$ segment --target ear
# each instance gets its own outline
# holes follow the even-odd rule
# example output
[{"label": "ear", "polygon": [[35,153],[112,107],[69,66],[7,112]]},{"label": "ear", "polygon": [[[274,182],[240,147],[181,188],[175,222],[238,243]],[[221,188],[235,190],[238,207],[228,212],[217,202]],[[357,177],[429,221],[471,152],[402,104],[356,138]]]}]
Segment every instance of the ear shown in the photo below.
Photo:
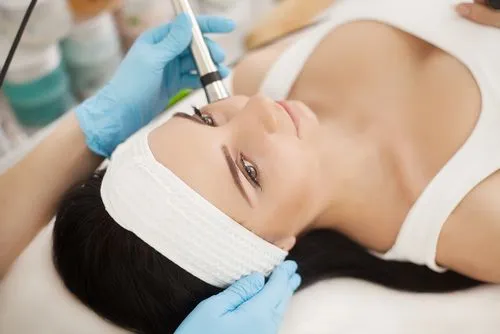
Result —
[{"label": "ear", "polygon": [[295,246],[296,242],[296,237],[292,236],[277,240],[275,243],[276,246],[287,252],[289,251]]}]

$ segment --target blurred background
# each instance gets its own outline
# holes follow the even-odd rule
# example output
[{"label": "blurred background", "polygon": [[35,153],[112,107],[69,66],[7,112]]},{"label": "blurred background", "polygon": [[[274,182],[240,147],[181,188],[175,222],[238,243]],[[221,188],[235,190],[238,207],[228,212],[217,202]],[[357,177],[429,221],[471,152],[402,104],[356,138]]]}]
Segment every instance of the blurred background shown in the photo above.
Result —
[{"label": "blurred background", "polygon": [[[49,127],[52,123],[78,103],[91,95],[109,80],[122,58],[139,34],[149,28],[167,22],[175,16],[170,0],[39,0],[33,12],[8,73],[0,94],[0,158]],[[274,0],[189,0],[198,14],[224,15],[237,21],[238,28],[236,32],[227,36],[213,36],[227,52],[227,64],[232,65],[245,51],[245,36],[257,18],[270,10],[274,4]],[[0,62],[2,66],[30,1],[26,0],[0,0]]]}]

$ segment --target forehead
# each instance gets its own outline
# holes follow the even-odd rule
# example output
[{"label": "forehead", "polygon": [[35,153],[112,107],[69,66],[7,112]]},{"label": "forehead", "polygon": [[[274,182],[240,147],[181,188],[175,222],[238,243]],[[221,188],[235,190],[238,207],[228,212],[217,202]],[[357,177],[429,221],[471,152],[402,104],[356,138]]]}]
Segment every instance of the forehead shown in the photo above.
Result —
[{"label": "forehead", "polygon": [[174,117],[161,126],[152,131],[149,137],[149,145],[157,161],[164,165],[202,196],[233,219],[237,221],[242,221],[248,208],[244,204],[243,200],[234,185],[222,151],[222,147],[228,139],[227,134],[223,131],[199,124],[186,119]]}]

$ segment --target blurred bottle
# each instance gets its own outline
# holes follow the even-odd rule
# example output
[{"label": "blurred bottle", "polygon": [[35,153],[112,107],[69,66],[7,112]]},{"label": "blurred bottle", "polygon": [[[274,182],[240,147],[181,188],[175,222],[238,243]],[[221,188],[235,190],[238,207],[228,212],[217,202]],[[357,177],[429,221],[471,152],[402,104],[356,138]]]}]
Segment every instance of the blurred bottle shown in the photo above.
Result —
[{"label": "blurred bottle", "polygon": [[116,9],[121,6],[121,0],[67,0],[76,21],[83,21],[101,14],[106,11],[111,11]]},{"label": "blurred bottle", "polygon": [[120,34],[124,51],[128,50],[139,35],[143,32],[149,29],[166,23],[173,19],[175,15],[175,13],[170,0],[123,0],[123,5],[116,13],[116,20]]},{"label": "blurred bottle", "polygon": [[122,58],[122,52],[117,29],[112,16],[109,12],[105,12],[91,19],[78,23],[76,23],[69,35],[62,43],[63,56],[69,73],[71,78],[71,84],[76,96],[80,99],[88,98],[109,81],[119,64]]},{"label": "blurred bottle", "polygon": [[[21,41],[21,45],[33,47],[44,47],[54,43],[68,33],[72,24],[72,16],[68,6],[66,0],[38,0],[37,4],[31,15]],[[3,35],[8,41],[13,41],[30,2],[30,0],[0,0],[0,35]]]},{"label": "blurred bottle", "polygon": [[[48,47],[35,49],[22,47],[18,49],[9,69],[3,87],[3,91],[19,122],[26,127],[42,127],[50,123],[70,109],[74,102],[70,89],[68,77],[62,66],[60,50],[57,44],[53,44]],[[5,44],[11,44],[4,40],[0,40],[0,50],[6,50]]]}]

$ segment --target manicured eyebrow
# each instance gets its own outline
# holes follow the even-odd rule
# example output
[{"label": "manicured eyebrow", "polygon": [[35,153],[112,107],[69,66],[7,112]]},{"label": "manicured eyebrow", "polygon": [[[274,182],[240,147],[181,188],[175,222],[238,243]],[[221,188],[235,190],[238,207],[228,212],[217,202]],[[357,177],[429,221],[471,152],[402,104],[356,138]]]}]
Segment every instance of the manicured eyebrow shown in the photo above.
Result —
[{"label": "manicured eyebrow", "polygon": [[[248,195],[243,186],[240,178],[238,172],[238,168],[235,162],[232,158],[227,146],[223,145],[221,149],[226,161],[231,174],[233,180],[236,186],[241,194],[249,204],[252,208],[253,206]],[[185,113],[180,112],[173,115],[172,117],[178,117],[183,118],[203,125],[207,125],[203,121],[196,117]]]},{"label": "manicured eyebrow", "polygon": [[178,117],[190,120],[203,125],[206,125],[202,120],[194,116],[188,114],[186,113],[180,112],[175,114],[171,117]]}]

